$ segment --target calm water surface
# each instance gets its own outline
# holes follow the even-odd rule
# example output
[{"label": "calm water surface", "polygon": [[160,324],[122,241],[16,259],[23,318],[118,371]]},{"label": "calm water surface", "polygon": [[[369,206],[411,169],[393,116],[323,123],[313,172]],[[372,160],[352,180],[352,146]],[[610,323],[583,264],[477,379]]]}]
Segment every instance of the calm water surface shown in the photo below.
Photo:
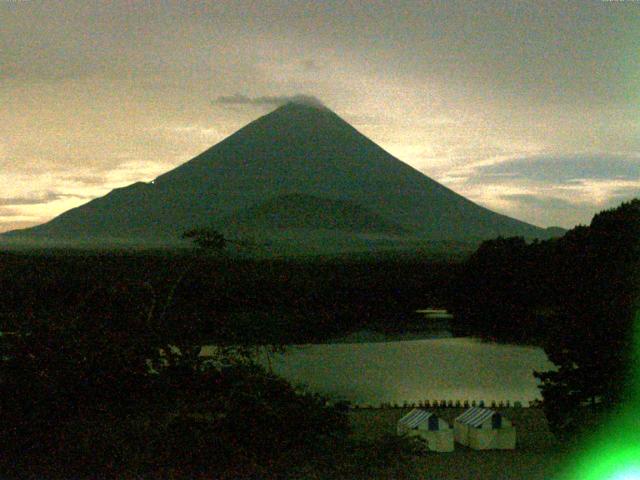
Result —
[{"label": "calm water surface", "polygon": [[532,374],[534,370],[547,370],[553,367],[541,348],[484,343],[470,338],[441,338],[433,339],[368,343],[348,343],[290,346],[284,354],[271,355],[273,370],[295,384],[305,384],[313,391],[363,404],[395,403],[443,400],[521,401],[525,406],[531,400],[540,398],[536,380]]}]

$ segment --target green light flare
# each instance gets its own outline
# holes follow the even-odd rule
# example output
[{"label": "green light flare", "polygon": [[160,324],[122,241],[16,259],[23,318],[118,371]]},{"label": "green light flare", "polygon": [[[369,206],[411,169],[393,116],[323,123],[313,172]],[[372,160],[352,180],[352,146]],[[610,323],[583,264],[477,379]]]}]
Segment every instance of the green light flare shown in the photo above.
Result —
[{"label": "green light flare", "polygon": [[634,345],[633,356],[632,361],[634,362],[633,369],[633,376],[634,376],[632,384],[633,394],[633,399],[636,410],[635,409],[636,414],[640,414],[639,408],[640,406],[640,305],[636,311],[636,315],[634,323],[634,333],[633,331]]},{"label": "green light flare", "polygon": [[623,439],[613,442],[602,435],[598,435],[597,441],[593,442],[572,471],[566,476],[567,480],[615,480],[629,479],[640,480],[640,446],[637,442],[638,438],[637,427],[629,429],[633,425],[628,424],[619,427],[624,431]]},{"label": "green light flare", "polygon": [[626,469],[615,474],[610,480],[633,480],[640,479],[640,468],[632,467],[633,468]]},{"label": "green light flare", "polygon": [[611,416],[604,427],[585,442],[587,447],[576,459],[566,475],[560,478],[568,480],[640,480],[640,308],[636,313],[634,324],[633,378],[632,385],[632,400],[625,406],[621,412]]}]

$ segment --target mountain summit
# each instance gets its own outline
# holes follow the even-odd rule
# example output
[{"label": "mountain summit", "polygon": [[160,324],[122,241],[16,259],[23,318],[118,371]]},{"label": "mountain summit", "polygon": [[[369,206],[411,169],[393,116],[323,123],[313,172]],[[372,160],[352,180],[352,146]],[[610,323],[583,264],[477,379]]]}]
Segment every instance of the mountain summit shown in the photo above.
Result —
[{"label": "mountain summit", "polygon": [[176,240],[184,230],[196,227],[211,226],[233,234],[248,232],[256,238],[282,238],[288,232],[300,239],[321,232],[324,238],[384,237],[390,239],[475,241],[499,236],[549,237],[544,229],[492,212],[466,199],[395,158],[321,104],[290,102],[259,118],[191,160],[148,183],[139,182],[113,191],[67,212],[40,226],[11,232],[9,236],[55,240],[154,242]]}]

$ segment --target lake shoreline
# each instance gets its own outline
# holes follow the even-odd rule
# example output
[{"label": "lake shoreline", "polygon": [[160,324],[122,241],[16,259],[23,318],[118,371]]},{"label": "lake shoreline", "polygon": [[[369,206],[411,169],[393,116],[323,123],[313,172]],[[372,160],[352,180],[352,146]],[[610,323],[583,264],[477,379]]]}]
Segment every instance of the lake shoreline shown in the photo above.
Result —
[{"label": "lake shoreline", "polygon": [[406,341],[435,339],[454,338],[450,331],[446,330],[426,332],[405,332],[391,333],[381,332],[370,329],[362,329],[343,336],[327,339],[327,340],[309,344],[309,345],[342,344],[380,343]]},{"label": "lake shoreline", "polygon": [[409,341],[428,340],[465,339],[488,345],[497,345],[528,348],[542,348],[540,344],[532,343],[504,342],[491,340],[480,337],[464,335],[460,336],[456,336],[449,330],[445,330],[417,332],[400,332],[394,333],[382,332],[371,329],[363,329],[348,334],[317,341],[304,343],[292,343],[282,344],[285,348],[301,346],[355,344],[353,345],[368,343],[389,343]]},{"label": "lake shoreline", "polygon": [[271,353],[261,350],[259,363],[296,385],[305,385],[308,390],[322,394],[336,401],[345,400],[362,407],[426,405],[442,405],[443,401],[452,406],[484,402],[485,406],[529,405],[531,401],[540,399],[539,385],[532,372],[551,370],[553,366],[541,348],[486,343],[475,338],[434,338],[393,341],[387,336],[383,342],[364,341],[363,337],[348,340],[361,340],[355,343],[346,342],[287,346],[283,353]]}]

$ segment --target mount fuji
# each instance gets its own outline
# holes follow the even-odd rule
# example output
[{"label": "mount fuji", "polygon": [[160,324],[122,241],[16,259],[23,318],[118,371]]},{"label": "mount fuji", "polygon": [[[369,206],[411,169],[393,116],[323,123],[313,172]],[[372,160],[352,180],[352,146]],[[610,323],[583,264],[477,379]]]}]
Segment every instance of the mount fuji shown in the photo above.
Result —
[{"label": "mount fuji", "polygon": [[555,229],[544,229],[488,210],[463,197],[392,156],[326,107],[316,104],[290,102],[259,118],[189,161],[147,183],[137,182],[70,210],[41,225],[4,234],[4,238],[104,244],[130,243],[139,245],[177,242],[185,230],[203,227],[215,228],[230,236],[241,237],[245,235],[262,240],[306,244],[312,249],[348,248],[358,244],[389,246],[414,241],[476,242],[499,236],[523,236],[527,238],[547,238],[556,234]]}]

